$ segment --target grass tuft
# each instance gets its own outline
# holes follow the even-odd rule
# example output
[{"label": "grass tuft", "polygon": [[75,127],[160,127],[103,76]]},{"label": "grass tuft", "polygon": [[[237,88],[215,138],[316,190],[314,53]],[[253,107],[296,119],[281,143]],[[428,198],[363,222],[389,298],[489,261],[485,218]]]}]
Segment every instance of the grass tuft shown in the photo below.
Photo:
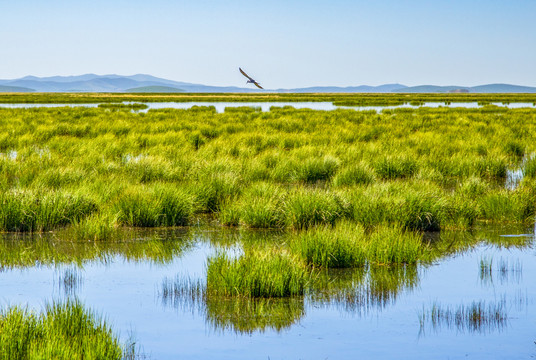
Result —
[{"label": "grass tuft", "polygon": [[209,259],[207,266],[207,291],[211,294],[216,294],[222,296],[265,297],[284,297],[302,295],[309,277],[309,273],[299,259],[289,254],[274,249],[262,252],[253,250],[238,258],[231,258],[223,253]]},{"label": "grass tuft", "polygon": [[68,301],[64,303],[55,303],[47,305],[44,312],[39,315],[18,307],[11,307],[0,312],[0,359],[18,360],[17,359],[121,359],[126,352],[127,346],[123,347],[120,343],[118,336],[113,334],[112,329],[101,319],[92,312],[85,309],[79,301]]}]

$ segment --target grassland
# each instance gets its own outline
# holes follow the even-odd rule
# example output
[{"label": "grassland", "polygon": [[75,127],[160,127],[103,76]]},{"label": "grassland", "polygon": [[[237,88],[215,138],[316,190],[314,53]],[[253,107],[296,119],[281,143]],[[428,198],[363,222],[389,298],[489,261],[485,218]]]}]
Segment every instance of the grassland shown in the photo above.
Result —
[{"label": "grassland", "polygon": [[[275,228],[284,232],[285,242],[276,246],[250,246],[238,260],[223,255],[208,260],[207,290],[224,297],[273,297],[300,296],[310,285],[309,280],[316,269],[348,267],[403,266],[436,259],[453,249],[423,240],[423,232],[473,228],[478,223],[532,223],[536,212],[535,147],[536,109],[512,109],[490,106],[475,109],[447,108],[392,109],[381,112],[348,110],[320,111],[274,108],[268,113],[245,107],[217,113],[213,107],[195,107],[186,111],[169,109],[132,112],[131,107],[110,105],[97,108],[60,108],[0,109],[0,232],[70,232],[72,238],[99,245],[112,241],[121,228],[187,226],[197,222],[198,217],[206,213],[223,226],[249,228]],[[433,101],[434,95],[381,95],[373,96],[304,94],[228,95],[196,94],[200,98],[224,101],[263,101],[311,101],[382,100]],[[2,95],[2,102],[72,102],[163,101],[160,95],[33,94],[29,95]],[[532,101],[531,95],[451,95],[441,95],[442,101]],[[3,266],[21,266],[32,259],[23,246],[5,242],[0,248],[12,262]],[[130,245],[129,256],[144,256],[144,252],[167,259],[178,249],[167,253],[156,242],[148,245]],[[34,247],[37,254],[45,254],[45,264],[63,260],[45,243]],[[516,187],[504,187],[510,172],[518,169],[525,175]],[[100,256],[90,247],[75,247],[83,260]],[[201,101],[189,94],[172,95],[164,101]],[[111,251],[122,245],[102,247]],[[268,280],[267,273],[279,275]]]}]

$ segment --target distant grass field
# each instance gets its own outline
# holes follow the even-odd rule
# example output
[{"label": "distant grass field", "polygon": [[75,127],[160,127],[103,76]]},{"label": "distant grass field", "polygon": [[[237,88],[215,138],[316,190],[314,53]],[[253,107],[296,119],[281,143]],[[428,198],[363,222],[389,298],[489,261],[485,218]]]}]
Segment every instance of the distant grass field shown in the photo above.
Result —
[{"label": "distant grass field", "polygon": [[[506,94],[464,93],[460,94],[428,93],[419,94],[391,93],[274,93],[267,92],[259,93],[178,93],[174,90],[158,89],[149,86],[144,94],[144,88],[131,89],[137,94],[129,93],[8,93],[0,94],[0,103],[95,103],[128,101],[145,102],[208,102],[212,101],[223,102],[332,102],[336,105],[347,106],[367,106],[400,105],[406,103],[421,104],[427,102],[451,103],[464,102],[473,102],[482,104],[499,103],[536,103],[536,94],[528,94],[510,93]],[[169,92],[164,94],[159,92]]]}]

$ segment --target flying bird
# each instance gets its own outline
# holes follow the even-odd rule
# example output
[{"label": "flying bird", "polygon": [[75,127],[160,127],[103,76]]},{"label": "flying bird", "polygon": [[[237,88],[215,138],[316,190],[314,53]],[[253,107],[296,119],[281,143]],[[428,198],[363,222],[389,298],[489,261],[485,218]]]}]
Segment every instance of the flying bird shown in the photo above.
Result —
[{"label": "flying bird", "polygon": [[258,88],[263,89],[257,81],[253,79],[249,76],[239,67],[239,71],[247,78],[248,78],[248,81],[245,83],[251,83],[258,87]]}]

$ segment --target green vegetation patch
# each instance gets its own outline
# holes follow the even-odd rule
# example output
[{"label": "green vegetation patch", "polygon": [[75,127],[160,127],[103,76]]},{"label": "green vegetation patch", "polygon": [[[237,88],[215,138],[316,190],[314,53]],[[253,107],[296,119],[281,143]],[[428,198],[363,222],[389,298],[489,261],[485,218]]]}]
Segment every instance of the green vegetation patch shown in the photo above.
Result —
[{"label": "green vegetation patch", "polygon": [[263,297],[284,297],[302,295],[306,284],[310,276],[306,268],[299,259],[283,251],[274,249],[263,251],[251,251],[237,258],[232,258],[222,253],[209,259],[207,266],[207,289],[209,293],[224,296]]},{"label": "green vegetation patch", "polygon": [[64,303],[54,303],[46,306],[45,311],[39,314],[17,307],[10,307],[0,312],[0,359],[12,360],[25,359],[121,359],[128,354],[133,355],[131,346],[125,346],[120,343],[118,336],[113,333],[109,325],[92,312],[85,309],[82,304],[77,301],[68,301]]}]

